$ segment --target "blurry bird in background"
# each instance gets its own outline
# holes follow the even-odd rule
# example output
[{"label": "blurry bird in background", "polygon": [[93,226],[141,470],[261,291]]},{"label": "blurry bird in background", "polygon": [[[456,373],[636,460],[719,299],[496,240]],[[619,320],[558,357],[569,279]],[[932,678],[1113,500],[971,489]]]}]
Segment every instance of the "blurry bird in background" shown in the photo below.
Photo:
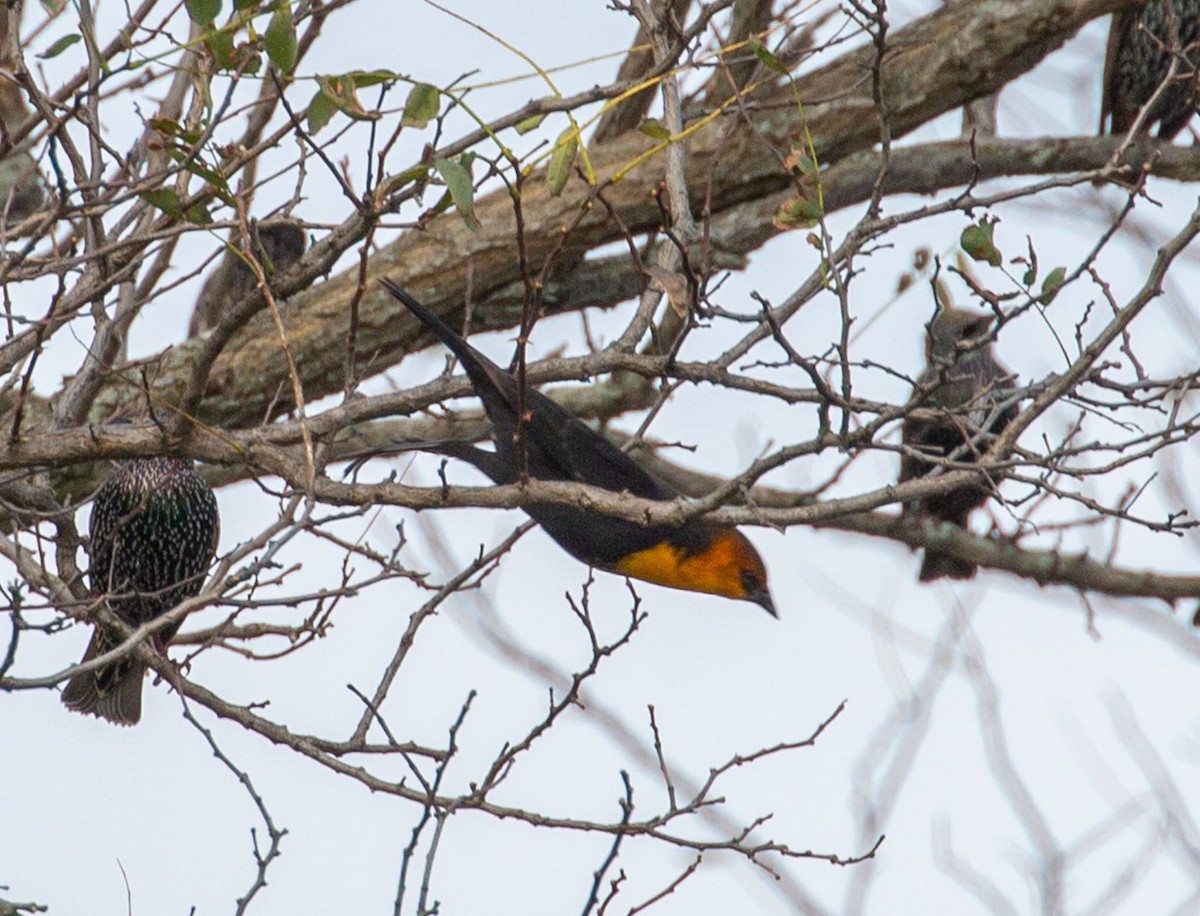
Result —
[{"label": "blurry bird in background", "polygon": [[1127,133],[1133,126],[1139,113],[1169,76],[1172,80],[1161,92],[1142,123],[1142,132],[1148,134],[1154,124],[1158,123],[1158,136],[1166,141],[1173,138],[1189,123],[1200,101],[1200,77],[1196,65],[1200,60],[1200,0],[1151,0],[1142,5],[1129,7],[1113,14],[1103,75],[1101,131],[1117,135]]},{"label": "blurry bird in background", "polygon": [[[0,3],[0,223],[6,232],[13,233],[24,220],[48,206],[52,196],[48,185],[38,168],[30,138],[37,135],[37,131],[30,132],[20,139],[20,129],[35,116],[14,74],[25,72],[25,65],[20,31],[21,19],[21,4]],[[24,231],[45,232],[43,227],[27,227]]]},{"label": "blurry bird in background", "polygon": [[[466,442],[406,443],[370,452],[352,463],[352,469],[374,456],[416,449],[438,452],[470,463],[500,485],[518,482],[520,475],[517,436],[524,436],[524,469],[531,479],[576,481],[642,498],[665,501],[678,498],[679,493],[650,474],[625,453],[553,401],[531,387],[524,392],[525,424],[518,430],[518,382],[397,285],[385,279],[380,282],[456,355],[462,364],[491,422],[495,451],[485,451]],[[644,525],[565,504],[531,504],[524,509],[564,550],[591,566],[671,588],[702,592],[756,603],[775,616],[763,561],[749,540],[733,527],[693,517],[680,525]]]},{"label": "blurry bird in background", "polygon": [[[105,599],[114,616],[133,628],[157,618],[200,591],[204,576],[215,555],[219,536],[218,504],[211,488],[195,471],[189,459],[159,457],[118,462],[93,501],[90,525],[90,589],[93,599]],[[62,694],[62,702],[71,709],[130,726],[139,722],[145,664],[131,654],[111,664],[72,676]],[[97,624],[81,663],[85,663],[121,644],[124,637]],[[152,642],[163,653],[179,627],[178,623],[155,632]]]},{"label": "blurry bird in background", "polygon": [[[206,281],[197,300],[189,327],[189,338],[216,326],[229,306],[248,296],[258,285],[258,276],[246,262],[241,251],[227,249],[219,265]],[[261,265],[268,280],[275,274],[285,270],[301,258],[306,249],[307,237],[302,225],[294,220],[278,219],[264,222],[252,221],[250,225],[251,250]]]},{"label": "blurry bird in background", "polygon": [[[0,159],[0,223],[6,231],[13,231],[21,222],[48,205],[51,195],[43,177],[37,167],[27,139],[11,147],[8,138],[32,115],[23,92],[10,75],[14,71],[4,68],[5,54],[0,49],[0,147],[4,152]],[[0,12],[0,23],[4,23],[11,18],[7,12]]]},{"label": "blurry bird in background", "polygon": [[[911,451],[901,455],[900,482],[944,472],[944,465],[921,459],[918,454],[968,464],[977,460],[989,447],[989,437],[999,434],[1017,414],[1016,403],[1007,403],[1015,386],[1014,377],[995,360],[990,339],[994,315],[952,308],[940,308],[929,325],[926,346],[926,367],[916,382],[918,392],[931,388],[919,407],[945,412],[935,419],[905,418],[902,430],[902,444]],[[923,519],[942,521],[966,528],[971,511],[984,504],[993,490],[985,480],[956,488],[947,493],[926,497],[905,508]],[[925,582],[940,578],[967,579],[976,575],[976,565],[927,547],[918,580]]]}]

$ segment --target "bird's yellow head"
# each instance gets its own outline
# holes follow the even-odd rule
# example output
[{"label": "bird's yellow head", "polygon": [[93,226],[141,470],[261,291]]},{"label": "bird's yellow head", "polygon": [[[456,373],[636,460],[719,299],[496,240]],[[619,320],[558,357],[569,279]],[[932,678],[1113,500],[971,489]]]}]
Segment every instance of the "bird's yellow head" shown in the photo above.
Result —
[{"label": "bird's yellow head", "polygon": [[752,601],[777,616],[768,588],[766,570],[761,558],[749,540],[735,528],[717,528],[701,549],[690,549],[668,539],[648,548],[629,555],[616,564],[615,570],[630,577],[672,588],[702,592],[738,600]]}]

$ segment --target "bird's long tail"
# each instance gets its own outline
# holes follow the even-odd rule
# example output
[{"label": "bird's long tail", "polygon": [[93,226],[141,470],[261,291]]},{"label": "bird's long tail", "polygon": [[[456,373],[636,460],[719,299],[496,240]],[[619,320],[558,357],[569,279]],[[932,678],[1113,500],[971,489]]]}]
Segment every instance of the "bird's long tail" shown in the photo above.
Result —
[{"label": "bird's long tail", "polygon": [[492,374],[501,370],[469,344],[461,335],[392,280],[385,277],[380,279],[380,283],[389,293],[403,304],[458,357],[477,388],[481,386],[490,387],[497,383]]},{"label": "bird's long tail", "polygon": [[[70,678],[60,698],[69,709],[103,718],[120,725],[134,725],[140,720],[142,690],[145,671],[145,664],[129,655],[97,670],[79,673]],[[115,645],[104,631],[97,626],[81,663],[85,663],[111,650]]]}]

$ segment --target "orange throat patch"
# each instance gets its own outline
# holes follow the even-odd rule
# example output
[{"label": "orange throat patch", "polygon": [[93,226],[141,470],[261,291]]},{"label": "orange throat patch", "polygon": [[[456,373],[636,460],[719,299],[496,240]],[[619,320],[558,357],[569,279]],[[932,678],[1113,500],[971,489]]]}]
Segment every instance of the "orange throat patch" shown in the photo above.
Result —
[{"label": "orange throat patch", "polygon": [[727,531],[719,533],[702,552],[691,552],[668,541],[663,541],[651,547],[626,556],[614,565],[613,570],[632,578],[672,588],[701,592],[737,599],[748,598],[742,575],[747,568],[746,544],[736,532]]}]

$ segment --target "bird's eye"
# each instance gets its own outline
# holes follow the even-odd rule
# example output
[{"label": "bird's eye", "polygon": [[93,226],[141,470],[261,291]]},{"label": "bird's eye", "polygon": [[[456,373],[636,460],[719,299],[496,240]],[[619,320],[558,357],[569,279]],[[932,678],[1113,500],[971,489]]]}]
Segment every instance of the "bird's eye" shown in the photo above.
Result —
[{"label": "bird's eye", "polygon": [[750,570],[742,570],[740,574],[741,584],[744,592],[748,594],[754,593],[762,588],[762,583],[760,583],[756,574]]}]

